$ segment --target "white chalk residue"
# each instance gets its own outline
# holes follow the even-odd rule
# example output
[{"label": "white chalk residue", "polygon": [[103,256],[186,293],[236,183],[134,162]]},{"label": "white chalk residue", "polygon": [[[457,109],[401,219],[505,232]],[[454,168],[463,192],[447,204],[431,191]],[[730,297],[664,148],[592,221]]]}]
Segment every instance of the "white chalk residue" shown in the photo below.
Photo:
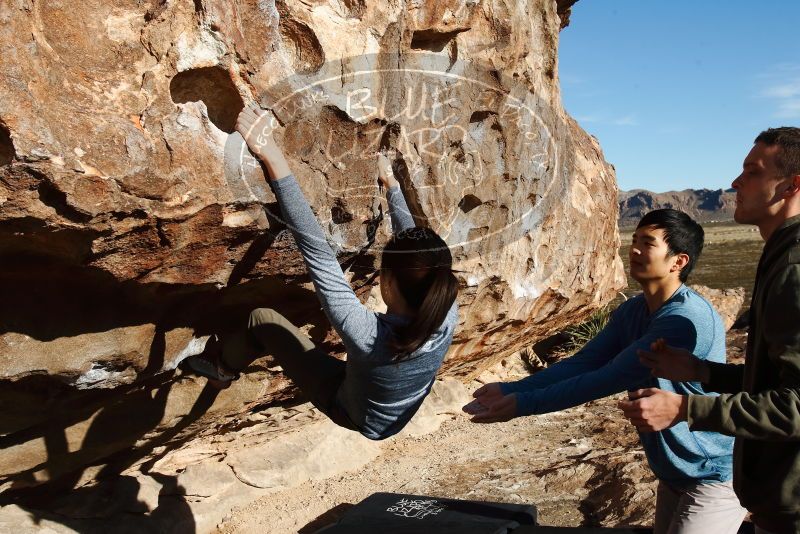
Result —
[{"label": "white chalk residue", "polygon": [[165,370],[174,370],[185,359],[191,356],[197,355],[203,352],[204,349],[210,338],[210,336],[205,336],[200,338],[192,338],[189,342],[164,369]]},{"label": "white chalk residue", "polygon": [[511,287],[512,294],[515,298],[520,299],[525,298],[523,299],[535,300],[541,296],[543,292],[537,283],[533,280],[528,279],[524,279],[515,283]]},{"label": "white chalk residue", "polygon": [[277,26],[279,19],[279,14],[274,0],[259,0],[258,5],[259,10],[264,13],[269,20]]},{"label": "white chalk residue", "polygon": [[597,207],[587,187],[576,177],[572,182],[571,206],[588,218],[591,218],[594,213],[596,213]]},{"label": "white chalk residue", "polygon": [[192,131],[198,132],[202,131],[202,116],[207,116],[207,111],[204,104],[201,100],[200,102],[191,102],[183,104],[177,104],[181,111],[175,120],[177,124]]},{"label": "white chalk residue", "polygon": [[469,240],[470,231],[474,229],[476,226],[473,222],[469,220],[466,214],[461,213],[457,213],[455,217],[452,221],[449,221],[449,228],[447,234],[447,242],[451,245],[457,245],[467,243]]},{"label": "white chalk residue", "polygon": [[125,12],[118,15],[109,15],[104,21],[107,36],[112,40],[116,42],[134,42],[138,39],[140,28],[134,26],[140,26],[143,19],[142,13],[130,12]]},{"label": "white chalk residue", "polygon": [[264,228],[268,225],[263,209],[259,206],[255,207],[252,207],[242,211],[237,211],[224,214],[223,219],[222,226],[227,227],[245,227],[256,223],[260,228]]},{"label": "white chalk residue", "polygon": [[181,72],[194,68],[207,67],[214,66],[220,63],[221,59],[226,53],[226,47],[224,43],[218,39],[209,30],[201,29],[199,35],[189,35],[186,33],[182,33],[175,44],[175,48],[178,56],[177,67],[177,72]]},{"label": "white chalk residue", "polygon": [[485,277],[476,275],[474,274],[469,274],[466,279],[467,286],[470,287],[475,287],[479,285],[480,283]]},{"label": "white chalk residue", "polygon": [[74,384],[79,389],[89,388],[97,384],[104,382],[110,382],[115,383],[120,381],[119,378],[124,374],[119,372],[110,371],[103,366],[102,363],[94,363],[89,371],[78,377]]}]

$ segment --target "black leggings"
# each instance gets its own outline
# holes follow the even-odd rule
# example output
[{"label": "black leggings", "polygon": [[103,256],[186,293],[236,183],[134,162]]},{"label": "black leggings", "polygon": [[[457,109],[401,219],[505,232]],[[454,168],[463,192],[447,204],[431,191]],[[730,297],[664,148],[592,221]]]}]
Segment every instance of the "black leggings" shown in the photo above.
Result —
[{"label": "black leggings", "polygon": [[224,341],[221,358],[223,366],[238,373],[262,355],[270,354],[279,362],[285,373],[312,403],[335,423],[343,427],[353,430],[359,430],[338,403],[335,397],[346,376],[346,363],[317,348],[309,337],[304,334],[282,315],[272,309],[262,308],[251,312],[247,327],[228,337]]}]

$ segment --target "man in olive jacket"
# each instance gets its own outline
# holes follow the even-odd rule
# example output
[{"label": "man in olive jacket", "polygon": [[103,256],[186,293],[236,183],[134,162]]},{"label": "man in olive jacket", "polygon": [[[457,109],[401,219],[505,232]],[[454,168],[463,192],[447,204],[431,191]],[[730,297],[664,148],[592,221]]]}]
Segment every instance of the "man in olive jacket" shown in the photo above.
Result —
[{"label": "man in olive jacket", "polygon": [[688,352],[655,342],[651,352],[640,352],[640,359],[656,376],[679,381],[701,381],[711,390],[721,392],[720,396],[679,395],[657,389],[640,390],[631,394],[631,400],[619,403],[625,414],[641,432],[657,431],[686,420],[692,430],[714,431],[735,436],[733,481],[736,493],[744,507],[750,511],[758,533],[800,533],[800,128],[784,127],[762,131],[744,162],[742,174],[731,184],[738,194],[734,219],[740,223],[757,225],[766,243],[758,267],[751,305],[745,365],[711,363],[698,359]]}]

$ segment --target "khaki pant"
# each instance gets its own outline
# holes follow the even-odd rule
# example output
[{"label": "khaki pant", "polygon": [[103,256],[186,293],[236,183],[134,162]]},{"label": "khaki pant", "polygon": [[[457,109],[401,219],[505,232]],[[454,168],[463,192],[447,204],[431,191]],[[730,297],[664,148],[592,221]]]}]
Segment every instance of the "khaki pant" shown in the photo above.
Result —
[{"label": "khaki pant", "polygon": [[736,534],[746,514],[746,510],[742,508],[734,492],[731,482],[697,484],[681,491],[673,488],[663,482],[659,482],[657,496],[654,534]]},{"label": "khaki pant", "polygon": [[270,354],[279,362],[285,374],[317,408],[339,425],[352,430],[358,430],[336,400],[336,395],[346,376],[346,364],[316,347],[310,338],[297,329],[293,324],[275,310],[263,308],[255,310],[250,314],[247,327],[227,337],[223,341],[221,360],[224,367],[237,372],[243,370],[259,357]]}]

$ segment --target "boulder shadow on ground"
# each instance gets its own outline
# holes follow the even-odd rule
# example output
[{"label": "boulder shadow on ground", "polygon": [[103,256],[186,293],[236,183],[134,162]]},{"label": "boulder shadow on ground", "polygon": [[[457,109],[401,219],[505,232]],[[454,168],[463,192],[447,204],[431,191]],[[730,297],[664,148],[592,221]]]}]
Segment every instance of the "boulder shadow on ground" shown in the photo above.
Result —
[{"label": "boulder shadow on ground", "polygon": [[313,534],[325,527],[336,523],[344,514],[344,513],[355,505],[351,503],[341,503],[320,515],[298,530],[298,534]]}]

